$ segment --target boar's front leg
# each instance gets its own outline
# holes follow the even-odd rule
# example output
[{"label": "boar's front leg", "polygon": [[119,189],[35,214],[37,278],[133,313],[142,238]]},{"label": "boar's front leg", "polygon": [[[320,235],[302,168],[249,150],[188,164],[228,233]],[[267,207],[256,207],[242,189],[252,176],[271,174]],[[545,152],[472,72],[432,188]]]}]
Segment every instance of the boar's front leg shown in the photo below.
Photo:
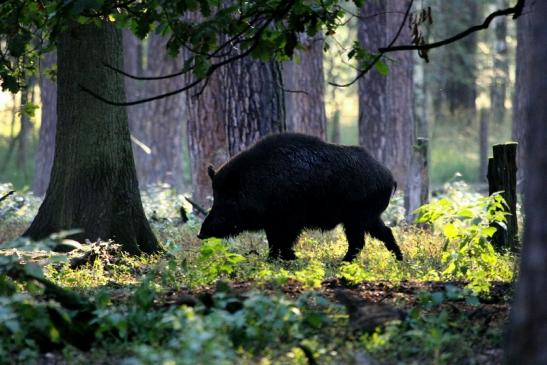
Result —
[{"label": "boar's front leg", "polygon": [[300,232],[297,229],[291,228],[287,225],[274,225],[276,226],[269,227],[265,229],[269,247],[269,259],[295,260],[297,258],[293,249],[294,244]]}]

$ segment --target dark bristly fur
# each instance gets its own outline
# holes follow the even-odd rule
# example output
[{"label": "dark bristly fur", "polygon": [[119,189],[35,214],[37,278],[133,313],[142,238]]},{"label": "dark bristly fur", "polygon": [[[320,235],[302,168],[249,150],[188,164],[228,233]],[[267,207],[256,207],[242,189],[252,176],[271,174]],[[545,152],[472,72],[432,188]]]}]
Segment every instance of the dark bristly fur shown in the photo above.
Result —
[{"label": "dark bristly fur", "polygon": [[401,261],[402,255],[390,229],[385,226],[380,216],[387,206],[396,185],[391,173],[362,148],[353,146],[342,146],[326,143],[317,138],[301,134],[284,133],[266,137],[247,150],[235,156],[215,173],[214,169],[209,169],[213,187],[214,203],[201,228],[198,238],[234,236],[244,231],[265,230],[269,244],[270,258],[295,259],[293,245],[304,228],[334,229],[340,222],[344,227],[349,246],[344,261],[352,261],[364,246],[365,232],[384,242],[387,248]]}]

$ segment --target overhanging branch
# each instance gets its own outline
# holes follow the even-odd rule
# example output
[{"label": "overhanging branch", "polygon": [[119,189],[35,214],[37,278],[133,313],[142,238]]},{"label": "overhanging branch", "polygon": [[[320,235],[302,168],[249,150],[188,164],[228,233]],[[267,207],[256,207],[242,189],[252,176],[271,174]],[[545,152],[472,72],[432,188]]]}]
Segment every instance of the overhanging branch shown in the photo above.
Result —
[{"label": "overhanging branch", "polygon": [[[485,19],[482,24],[473,26],[453,36],[443,40],[426,44],[406,45],[392,46],[398,37],[399,32],[388,46],[378,49],[378,55],[351,81],[345,84],[338,84],[333,82],[329,82],[330,85],[340,87],[347,87],[353,84],[362,77],[387,53],[399,51],[408,51],[412,50],[425,51],[430,49],[437,48],[453,43],[477,31],[487,29],[492,21],[497,17],[504,16],[513,15],[513,19],[518,18],[521,14],[526,0],[518,0],[514,6],[506,9],[498,10],[488,15]],[[401,25],[403,27],[408,15],[408,10]]]},{"label": "overhanging branch", "polygon": [[412,45],[388,46],[377,50],[383,54],[397,51],[418,50],[427,50],[444,46],[455,42],[475,32],[482,30],[487,29],[492,21],[497,17],[506,16],[513,14],[513,19],[517,18],[521,15],[525,0],[518,0],[515,6],[506,9],[498,10],[488,15],[485,19],[482,24],[473,26],[449,38],[439,41],[427,44],[416,45]]}]

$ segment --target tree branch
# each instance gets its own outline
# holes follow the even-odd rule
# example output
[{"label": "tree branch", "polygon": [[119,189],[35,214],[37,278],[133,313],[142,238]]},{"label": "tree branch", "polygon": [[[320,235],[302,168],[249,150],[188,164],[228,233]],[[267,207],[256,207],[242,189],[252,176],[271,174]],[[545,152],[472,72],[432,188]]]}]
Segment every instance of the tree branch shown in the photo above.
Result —
[{"label": "tree branch", "polygon": [[[344,84],[338,84],[333,82],[329,82],[330,85],[340,87],[347,87],[355,83],[359,79],[365,75],[381,58],[383,56],[383,52],[380,51],[380,53],[374,57],[374,58],[364,69],[360,71],[356,78],[348,83]],[[406,11],[403,19],[397,32],[390,43],[389,43],[388,47],[391,47],[396,41],[400,35],[410,13],[411,7],[412,9],[413,0],[410,0]]]},{"label": "tree branch", "polygon": [[206,75],[193,81],[189,84],[181,88],[162,94],[151,97],[128,102],[118,102],[109,100],[105,98],[83,85],[79,84],[80,89],[106,104],[117,106],[131,106],[165,98],[185,91],[197,85],[208,78],[219,68],[227,64],[248,56],[259,44],[261,35],[274,20],[285,15],[295,4],[295,0],[286,2],[282,2],[277,9],[273,12],[271,17],[266,20],[253,36],[254,40],[252,44],[248,49],[241,53],[214,64],[210,65]]},{"label": "tree branch", "polygon": [[518,0],[515,6],[506,9],[498,10],[488,15],[485,19],[482,24],[473,26],[449,38],[439,41],[427,44],[415,45],[388,46],[377,50],[383,54],[397,51],[414,50],[427,50],[447,45],[455,42],[477,31],[487,29],[494,18],[501,16],[507,16],[513,14],[513,19],[517,19],[521,14],[526,0]]}]

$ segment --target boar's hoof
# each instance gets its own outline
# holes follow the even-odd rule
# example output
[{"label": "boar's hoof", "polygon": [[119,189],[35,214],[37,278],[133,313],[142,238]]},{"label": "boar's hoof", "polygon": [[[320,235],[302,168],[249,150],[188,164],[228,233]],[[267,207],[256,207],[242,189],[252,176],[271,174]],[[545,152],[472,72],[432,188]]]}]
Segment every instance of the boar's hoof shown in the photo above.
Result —
[{"label": "boar's hoof", "polygon": [[293,250],[287,250],[285,251],[270,251],[268,256],[268,260],[271,261],[280,260],[278,259],[287,261],[296,260],[297,258]]}]

